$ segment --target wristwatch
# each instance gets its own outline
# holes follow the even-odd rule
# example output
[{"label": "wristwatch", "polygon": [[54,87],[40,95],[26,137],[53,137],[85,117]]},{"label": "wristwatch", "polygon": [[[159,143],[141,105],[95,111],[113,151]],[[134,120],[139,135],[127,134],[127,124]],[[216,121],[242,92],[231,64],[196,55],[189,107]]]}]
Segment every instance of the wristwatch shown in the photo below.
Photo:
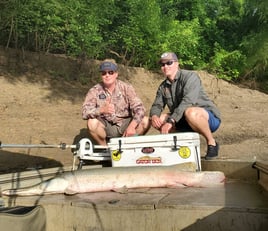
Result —
[{"label": "wristwatch", "polygon": [[166,119],[166,122],[171,124],[174,125],[175,124],[175,120],[173,118],[169,117]]}]

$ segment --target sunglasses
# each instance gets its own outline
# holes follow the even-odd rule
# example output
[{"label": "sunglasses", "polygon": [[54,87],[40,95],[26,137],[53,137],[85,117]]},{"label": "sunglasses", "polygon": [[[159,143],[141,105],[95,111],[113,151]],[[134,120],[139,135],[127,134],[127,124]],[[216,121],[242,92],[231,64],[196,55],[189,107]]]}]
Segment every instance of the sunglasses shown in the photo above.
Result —
[{"label": "sunglasses", "polygon": [[101,72],[102,76],[103,76],[107,75],[108,72],[108,76],[109,75],[112,75],[116,72],[112,71],[103,71]]},{"label": "sunglasses", "polygon": [[175,62],[173,61],[168,61],[164,63],[161,63],[161,66],[164,67],[166,65],[170,66],[171,65]]}]

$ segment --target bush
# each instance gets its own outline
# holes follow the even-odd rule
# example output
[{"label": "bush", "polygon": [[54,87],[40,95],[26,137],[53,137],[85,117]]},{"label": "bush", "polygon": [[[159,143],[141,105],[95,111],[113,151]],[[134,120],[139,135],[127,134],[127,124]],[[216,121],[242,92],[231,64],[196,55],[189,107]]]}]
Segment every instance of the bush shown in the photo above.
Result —
[{"label": "bush", "polygon": [[231,80],[236,80],[240,77],[241,71],[245,65],[246,59],[245,55],[242,54],[241,51],[236,50],[229,52],[221,48],[216,51],[214,56],[212,57],[208,66],[209,73],[210,72],[211,72],[215,74],[220,78],[230,81]]}]

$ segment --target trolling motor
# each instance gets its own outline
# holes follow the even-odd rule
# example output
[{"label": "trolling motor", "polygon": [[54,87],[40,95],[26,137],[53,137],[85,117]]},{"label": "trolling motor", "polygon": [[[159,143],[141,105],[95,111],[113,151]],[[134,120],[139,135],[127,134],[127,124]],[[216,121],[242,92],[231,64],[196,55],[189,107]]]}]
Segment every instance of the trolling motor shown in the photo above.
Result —
[{"label": "trolling motor", "polygon": [[76,157],[79,160],[78,169],[81,169],[84,163],[84,161],[90,160],[95,161],[102,161],[111,160],[110,153],[108,149],[108,146],[97,145],[93,145],[90,139],[86,138],[82,138],[79,142],[78,144],[67,145],[66,143],[60,143],[59,145],[47,144],[2,144],[1,140],[0,142],[0,149],[5,148],[59,148],[63,150],[66,150],[67,148],[71,148],[74,156],[73,167],[73,171],[74,169]]}]

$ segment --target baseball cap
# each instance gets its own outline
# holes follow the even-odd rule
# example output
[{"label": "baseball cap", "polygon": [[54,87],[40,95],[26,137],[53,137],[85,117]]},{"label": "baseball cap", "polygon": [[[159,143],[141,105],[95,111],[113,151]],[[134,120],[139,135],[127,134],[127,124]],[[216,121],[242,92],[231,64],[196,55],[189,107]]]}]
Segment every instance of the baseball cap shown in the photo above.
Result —
[{"label": "baseball cap", "polygon": [[100,72],[105,71],[117,71],[118,68],[116,64],[112,62],[104,61],[106,62],[102,62],[100,66]]},{"label": "baseball cap", "polygon": [[159,63],[163,61],[167,61],[171,60],[178,61],[177,55],[175,53],[171,52],[166,52],[162,54],[160,58]]}]

